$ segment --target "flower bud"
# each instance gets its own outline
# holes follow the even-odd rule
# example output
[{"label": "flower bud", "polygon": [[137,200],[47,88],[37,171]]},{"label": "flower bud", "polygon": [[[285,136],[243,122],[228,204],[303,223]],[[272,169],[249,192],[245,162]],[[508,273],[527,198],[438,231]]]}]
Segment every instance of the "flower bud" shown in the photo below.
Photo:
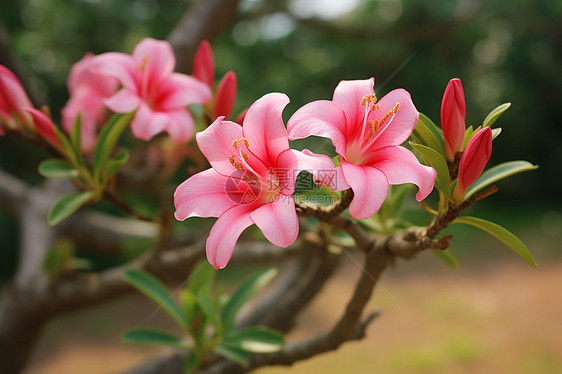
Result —
[{"label": "flower bud", "polygon": [[214,61],[211,46],[207,40],[203,40],[199,45],[197,50],[195,54],[193,66],[193,76],[205,84],[212,89],[214,83],[215,75]]},{"label": "flower bud", "polygon": [[32,116],[36,129],[39,136],[59,150],[63,149],[62,145],[56,134],[55,130],[55,126],[49,117],[39,110],[32,108],[27,107],[22,109]]},{"label": "flower bud", "polygon": [[482,173],[490,157],[492,148],[492,132],[491,128],[487,126],[476,133],[469,141],[466,148],[461,157],[459,167],[457,183],[453,193],[453,199],[458,202],[462,201],[468,189]]},{"label": "flower bud", "polygon": [[23,109],[23,107],[31,107],[32,105],[22,85],[15,75],[8,69],[4,66],[0,65],[0,122],[5,123],[9,128],[16,129],[18,126],[18,122],[28,126],[32,128],[30,117]]},{"label": "flower bud", "polygon": [[441,108],[441,121],[445,142],[445,146],[446,156],[449,161],[453,161],[457,152],[462,151],[464,141],[465,127],[465,118],[466,108],[463,88],[460,79],[454,78],[448,84],[444,93]]},{"label": "flower bud", "polygon": [[229,118],[232,112],[234,105],[236,97],[237,85],[237,79],[236,74],[232,71],[228,71],[223,77],[218,84],[215,95],[215,100],[214,117],[225,116],[223,117]]}]

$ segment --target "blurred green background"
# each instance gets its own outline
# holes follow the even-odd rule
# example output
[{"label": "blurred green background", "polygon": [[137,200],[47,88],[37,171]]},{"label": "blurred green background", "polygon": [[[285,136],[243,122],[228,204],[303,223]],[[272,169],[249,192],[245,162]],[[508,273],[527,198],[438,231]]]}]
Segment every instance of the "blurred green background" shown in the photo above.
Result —
[{"label": "blurred green background", "polygon": [[[513,160],[527,160],[540,166],[539,170],[512,177],[499,185],[500,192],[469,213],[498,222],[522,237],[534,254],[539,265],[559,260],[562,235],[562,147],[562,118],[560,107],[562,96],[562,2],[557,0],[458,0],[436,1],[408,0],[242,0],[233,22],[213,45],[218,78],[231,69],[237,73],[239,86],[235,112],[242,110],[264,94],[275,91],[285,93],[292,99],[284,114],[286,119],[301,106],[313,100],[330,98],[339,80],[375,77],[375,89],[379,97],[395,88],[405,88],[411,93],[417,108],[438,123],[443,91],[450,78],[459,77],[463,82],[467,103],[467,124],[478,125],[490,110],[507,101],[513,104],[497,123],[504,130],[494,143],[490,165]],[[120,51],[130,53],[137,42],[146,36],[165,39],[192,2],[185,0],[22,0],[1,2],[0,21],[25,69],[31,73],[32,81],[42,95],[41,102],[49,105],[55,119],[68,97],[65,83],[70,67],[87,52]],[[400,363],[399,350],[378,363],[386,372],[472,372],[454,369],[466,361],[470,369],[472,356],[485,355],[479,335],[470,336],[459,330],[438,339],[441,348],[421,350],[414,346],[406,354],[414,363],[419,359],[416,369]],[[34,170],[43,154],[10,139],[0,139],[0,167],[36,183],[41,181]],[[493,248],[494,253],[502,250],[519,265],[527,266],[499,243],[482,241],[483,233],[453,229],[456,236],[452,251],[463,260],[472,263],[471,271],[484,266],[480,260]],[[8,278],[15,268],[18,227],[11,217],[0,211],[0,235],[4,252],[0,261],[0,281]],[[531,350],[520,372],[553,372],[562,368],[560,346],[552,349],[548,342],[529,346]],[[454,299],[450,304],[441,300],[422,303],[422,309],[437,310],[430,321],[438,323],[440,313],[452,313],[459,324],[468,316],[453,314],[465,302]],[[405,285],[401,300],[415,296]],[[499,372],[511,366],[492,367],[488,372]],[[499,317],[494,313],[489,322],[493,325]],[[474,330],[488,325],[470,324]],[[450,354],[449,360],[444,363],[442,354]]]}]

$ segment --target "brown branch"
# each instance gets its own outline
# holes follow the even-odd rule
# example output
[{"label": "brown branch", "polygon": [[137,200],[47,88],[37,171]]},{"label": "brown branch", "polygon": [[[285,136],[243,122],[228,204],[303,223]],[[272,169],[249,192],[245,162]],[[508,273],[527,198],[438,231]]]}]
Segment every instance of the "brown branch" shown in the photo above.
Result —
[{"label": "brown branch", "polygon": [[237,9],[239,0],[196,0],[172,32],[168,38],[174,49],[177,59],[176,70],[179,72],[190,73],[192,69],[192,63],[196,49],[200,42],[204,39],[211,41],[218,37],[229,23],[235,14]]}]

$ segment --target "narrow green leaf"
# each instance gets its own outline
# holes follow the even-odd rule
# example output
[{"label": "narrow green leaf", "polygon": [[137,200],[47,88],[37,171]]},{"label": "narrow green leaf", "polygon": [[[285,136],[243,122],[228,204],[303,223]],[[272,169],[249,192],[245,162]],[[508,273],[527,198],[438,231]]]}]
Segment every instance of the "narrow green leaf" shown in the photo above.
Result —
[{"label": "narrow green leaf", "polygon": [[412,134],[412,136],[417,143],[427,146],[434,150],[443,156],[445,155],[444,137],[442,132],[428,117],[421,113],[420,114],[417,124]]},{"label": "narrow green leaf", "polygon": [[155,302],[159,306],[163,309],[186,331],[187,325],[187,321],[182,310],[168,290],[158,279],[147,273],[139,270],[126,270],[123,276],[126,281],[138,290],[143,293]]},{"label": "narrow green leaf", "polygon": [[492,140],[493,140],[502,132],[502,128],[498,127],[499,128],[492,129]]},{"label": "narrow green leaf", "polygon": [[70,136],[71,144],[77,159],[79,165],[84,165],[84,162],[82,154],[81,145],[81,134],[82,130],[81,121],[82,123],[81,116],[79,112],[74,121]]},{"label": "narrow green leaf", "polygon": [[195,267],[194,267],[190,274],[187,285],[187,288],[196,293],[202,288],[211,286],[214,282],[217,271],[207,260],[203,260]]},{"label": "narrow green leaf", "polygon": [[441,250],[435,249],[431,251],[447,265],[454,269],[459,269],[459,264],[457,260],[453,254],[450,251],[446,250]]},{"label": "narrow green leaf", "polygon": [[78,177],[79,173],[72,164],[66,161],[58,159],[49,159],[42,161],[38,167],[38,172],[43,176],[49,178],[71,178]]},{"label": "narrow green leaf", "polygon": [[54,126],[54,130],[57,137],[61,143],[62,146],[64,150],[64,152],[69,158],[71,162],[76,162],[76,156],[73,148],[66,134],[62,131],[56,126]]},{"label": "narrow green leaf", "polygon": [[56,225],[79,209],[82,206],[92,199],[97,195],[97,191],[88,191],[84,192],[78,192],[69,194],[64,196],[60,198],[53,204],[49,210],[47,217],[48,223],[52,226]]},{"label": "narrow green leaf", "polygon": [[463,146],[463,150],[465,149],[470,139],[474,134],[474,129],[472,125],[471,125],[466,128],[464,137]]},{"label": "narrow green leaf", "polygon": [[147,345],[166,346],[177,347],[182,348],[186,348],[185,343],[180,339],[163,331],[154,329],[140,328],[135,328],[125,332],[121,337],[124,342],[130,343]]},{"label": "narrow green leaf", "polygon": [[105,169],[109,157],[121,135],[128,125],[135,113],[135,111],[127,114],[117,114],[112,117],[102,131],[99,137],[94,153],[94,178],[98,179],[100,175]]},{"label": "narrow green leaf", "polygon": [[200,359],[196,352],[192,350],[188,353],[184,366],[184,370],[183,374],[191,374],[193,373],[199,368],[200,364]]},{"label": "narrow green leaf", "polygon": [[534,170],[539,167],[526,161],[512,161],[510,162],[503,163],[486,170],[470,187],[465,196],[465,200],[472,196],[477,192],[495,183],[500,180],[525,171]]},{"label": "narrow green leaf", "polygon": [[230,347],[221,343],[220,343],[214,348],[214,352],[245,367],[249,366],[250,358],[250,353],[240,349]]},{"label": "narrow green leaf", "polygon": [[483,122],[483,126],[491,126],[511,105],[512,104],[508,102],[500,105],[491,111],[484,120]]},{"label": "narrow green leaf", "polygon": [[519,239],[513,234],[501,226],[496,224],[479,218],[464,216],[463,217],[459,217],[452,221],[453,224],[458,223],[470,225],[478,228],[497,238],[512,249],[530,264],[536,267],[537,265],[532,255],[529,250],[520,239]]},{"label": "narrow green leaf", "polygon": [[122,165],[124,165],[129,159],[129,152],[126,150],[121,150],[115,157],[108,160],[106,170],[107,176],[110,177],[114,175],[118,172]]},{"label": "narrow green leaf", "polygon": [[451,196],[450,192],[450,188],[448,184],[450,179],[450,176],[448,168],[447,163],[444,157],[436,151],[426,146],[419,144],[411,143],[412,147],[418,151],[421,154],[428,164],[436,170],[437,174],[435,185],[442,192],[449,198]]},{"label": "narrow green leaf", "polygon": [[257,353],[266,353],[279,351],[284,347],[284,341],[283,337],[279,332],[263,327],[253,327],[230,334],[223,340],[222,345],[240,349],[248,352]]},{"label": "narrow green leaf", "polygon": [[181,305],[185,318],[190,326],[192,322],[198,307],[197,297],[194,292],[186,288],[185,288],[180,291],[180,295]]},{"label": "narrow green leaf", "polygon": [[200,308],[205,316],[211,324],[215,327],[216,331],[220,332],[222,330],[220,326],[221,322],[218,317],[217,309],[213,304],[211,300],[209,292],[209,288],[201,288],[197,293],[197,301]]},{"label": "narrow green leaf", "polygon": [[233,294],[225,305],[223,309],[221,318],[224,331],[229,331],[234,324],[235,318],[237,313],[247,301],[251,299],[253,295],[263,288],[269,281],[275,277],[278,271],[274,268],[261,271],[242,284]]}]

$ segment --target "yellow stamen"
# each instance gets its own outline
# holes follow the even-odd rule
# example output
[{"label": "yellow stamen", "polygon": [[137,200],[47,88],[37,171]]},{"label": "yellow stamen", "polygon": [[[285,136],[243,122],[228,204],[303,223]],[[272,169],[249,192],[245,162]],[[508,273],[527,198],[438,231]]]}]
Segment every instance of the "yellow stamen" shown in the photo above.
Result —
[{"label": "yellow stamen", "polygon": [[364,106],[368,103],[370,103],[374,105],[377,101],[377,98],[375,94],[369,94],[365,96],[364,96],[361,101],[359,105]]}]

